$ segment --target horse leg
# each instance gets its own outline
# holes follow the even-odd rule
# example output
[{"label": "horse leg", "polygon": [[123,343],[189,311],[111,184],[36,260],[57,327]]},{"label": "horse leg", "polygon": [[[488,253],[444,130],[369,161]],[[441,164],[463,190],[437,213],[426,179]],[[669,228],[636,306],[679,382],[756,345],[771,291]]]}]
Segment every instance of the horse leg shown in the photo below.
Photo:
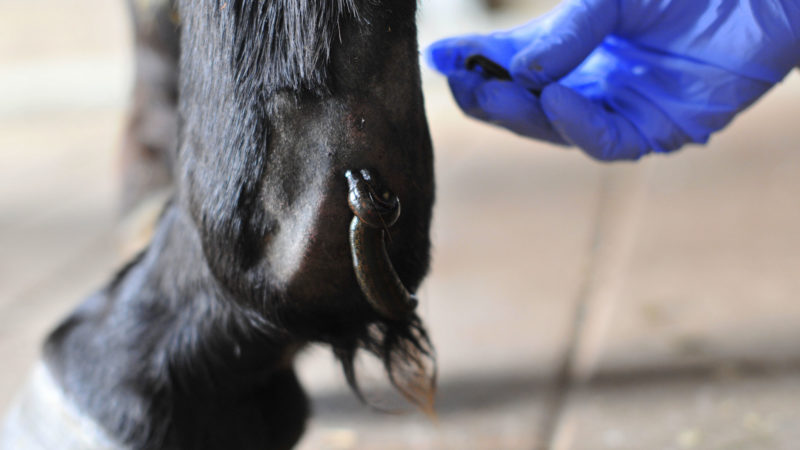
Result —
[{"label": "horse leg", "polygon": [[[43,362],[55,391],[92,426],[75,430],[69,418],[46,430],[96,442],[98,433],[109,437],[114,447],[147,449],[288,448],[298,439],[308,414],[307,402],[291,367],[298,352],[312,341],[329,345],[340,360],[349,383],[357,390],[354,359],[361,348],[379,356],[393,385],[410,400],[429,412],[435,387],[435,367],[430,342],[410,300],[428,269],[434,181],[432,148],[420,86],[414,0],[388,2],[291,0],[272,1],[180,0],[184,38],[181,43],[180,150],[164,145],[167,162],[175,158],[175,194],[161,215],[150,245],[62,322],[46,340]],[[354,212],[348,206],[348,171],[358,170],[365,186],[354,193],[367,203],[355,209],[360,219],[375,227],[374,212],[378,211],[386,240],[356,229],[352,240],[346,234]],[[162,95],[171,71],[142,72],[145,117],[154,105],[169,105]],[[381,273],[390,275],[403,301],[402,315],[382,312],[387,286],[373,283]],[[384,271],[352,263],[351,242],[371,255],[368,260],[387,264]],[[383,204],[392,205],[393,194],[403,201],[403,214],[382,214]],[[164,68],[166,59],[155,57],[155,67]],[[70,448],[108,448],[102,445],[78,445]]]}]

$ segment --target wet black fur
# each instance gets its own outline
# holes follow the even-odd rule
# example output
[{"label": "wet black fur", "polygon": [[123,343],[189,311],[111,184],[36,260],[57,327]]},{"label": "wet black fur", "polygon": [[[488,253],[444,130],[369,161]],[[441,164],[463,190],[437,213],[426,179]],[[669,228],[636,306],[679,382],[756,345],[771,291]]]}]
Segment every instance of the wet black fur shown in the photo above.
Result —
[{"label": "wet black fur", "polygon": [[[289,448],[300,438],[310,408],[292,367],[293,356],[308,342],[326,342],[340,359],[349,382],[356,388],[353,359],[359,347],[382,357],[391,380],[402,390],[409,390],[404,377],[431,363],[431,348],[418,316],[399,322],[382,320],[365,302],[355,282],[347,251],[346,232],[349,219],[343,171],[348,168],[377,167],[408,202],[393,234],[389,252],[403,282],[414,291],[428,269],[430,211],[433,200],[433,180],[429,138],[422,105],[416,56],[415,0],[184,0],[180,6],[182,26],[180,96],[181,134],[176,159],[176,194],[163,214],[151,245],[63,322],[47,339],[45,360],[71,399],[119,441],[134,448]],[[296,263],[282,267],[297,256],[292,247],[282,251],[283,242],[306,242]],[[314,226],[302,235],[305,217],[298,210],[314,212]]]}]

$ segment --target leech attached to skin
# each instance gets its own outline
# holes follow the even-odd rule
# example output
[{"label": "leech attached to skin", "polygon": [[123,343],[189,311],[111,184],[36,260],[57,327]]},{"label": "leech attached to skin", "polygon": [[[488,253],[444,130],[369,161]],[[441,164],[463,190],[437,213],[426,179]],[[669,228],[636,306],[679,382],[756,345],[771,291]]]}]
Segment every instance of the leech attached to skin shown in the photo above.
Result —
[{"label": "leech attached to skin", "polygon": [[350,224],[349,236],[354,269],[358,283],[367,300],[379,314],[385,318],[393,320],[403,319],[413,312],[418,302],[416,298],[408,292],[395,271],[386,250],[385,240],[388,236],[388,229],[396,222],[400,215],[400,201],[394,194],[381,186],[367,170],[354,171],[348,170],[345,174],[349,185],[348,200],[349,207],[355,215]]}]

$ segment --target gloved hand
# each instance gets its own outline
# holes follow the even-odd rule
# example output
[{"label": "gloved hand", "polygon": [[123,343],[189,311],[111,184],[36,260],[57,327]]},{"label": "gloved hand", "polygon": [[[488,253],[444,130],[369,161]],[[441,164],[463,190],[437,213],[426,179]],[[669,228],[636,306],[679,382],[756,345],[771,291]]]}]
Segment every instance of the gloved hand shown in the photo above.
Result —
[{"label": "gloved hand", "polygon": [[[455,99],[468,115],[500,125],[520,134],[557,143],[576,145],[599,160],[636,159],[650,151],[669,152],[688,142],[705,143],[711,133],[722,128],[782,78],[800,61],[800,1],[786,0],[568,0],[546,15],[513,30],[451,38],[434,43],[427,50],[428,62],[447,77]],[[509,70],[511,82],[491,77],[492,70],[466,67],[469,56],[481,54]]]}]

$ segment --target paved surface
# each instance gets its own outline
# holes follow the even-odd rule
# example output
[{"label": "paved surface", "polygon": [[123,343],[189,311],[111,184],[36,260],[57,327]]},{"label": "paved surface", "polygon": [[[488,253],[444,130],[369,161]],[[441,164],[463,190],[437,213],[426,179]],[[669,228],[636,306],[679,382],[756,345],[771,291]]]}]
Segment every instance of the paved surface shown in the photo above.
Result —
[{"label": "paved surface", "polygon": [[[422,311],[439,352],[440,382],[436,424],[418,414],[389,415],[371,411],[354,401],[328,351],[311,348],[300,360],[301,373],[315,404],[315,415],[300,448],[357,449],[794,449],[800,441],[800,189],[800,134],[795,121],[800,107],[800,77],[795,74],[705,147],[688,148],[676,157],[652,157],[639,164],[599,165],[573,151],[529,142],[463,118],[453,107],[441,79],[425,74],[426,92],[437,154],[438,193],[434,230],[435,253],[432,273],[422,289]],[[98,0],[5,0],[0,3],[0,161],[0,411],[26,376],[45,332],[81,298],[104,282],[120,262],[122,240],[116,218],[115,147],[124,118],[130,68],[124,9],[117,3]],[[367,391],[375,398],[394,403],[379,374],[365,361]],[[424,39],[436,34],[436,22],[424,15]]]}]

